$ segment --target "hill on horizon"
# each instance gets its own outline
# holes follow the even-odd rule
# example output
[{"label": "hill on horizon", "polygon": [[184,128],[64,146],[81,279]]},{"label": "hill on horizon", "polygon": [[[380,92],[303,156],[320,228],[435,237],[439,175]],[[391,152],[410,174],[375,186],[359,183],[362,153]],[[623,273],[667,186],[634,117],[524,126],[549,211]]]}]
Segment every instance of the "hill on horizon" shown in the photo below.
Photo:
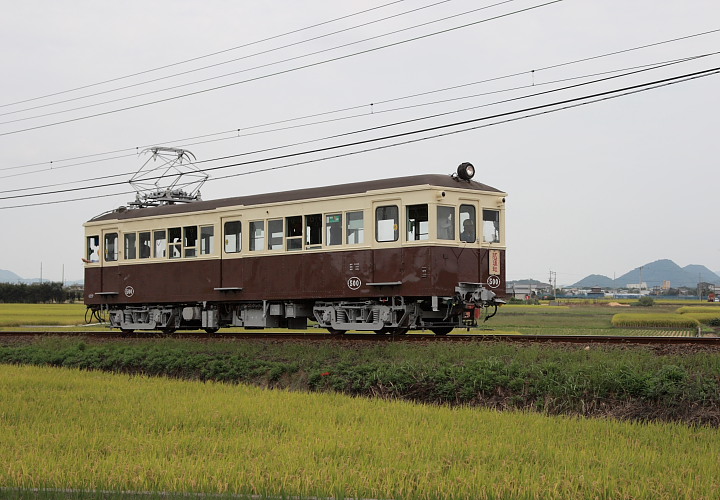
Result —
[{"label": "hill on horizon", "polygon": [[606,276],[594,274],[586,277],[570,286],[580,288],[589,288],[595,286],[606,288],[625,288],[629,284],[647,283],[647,287],[662,286],[665,281],[669,281],[671,287],[695,287],[700,281],[720,285],[720,276],[704,266],[695,264],[681,267],[671,260],[667,259],[662,259],[638,267],[614,280]]}]

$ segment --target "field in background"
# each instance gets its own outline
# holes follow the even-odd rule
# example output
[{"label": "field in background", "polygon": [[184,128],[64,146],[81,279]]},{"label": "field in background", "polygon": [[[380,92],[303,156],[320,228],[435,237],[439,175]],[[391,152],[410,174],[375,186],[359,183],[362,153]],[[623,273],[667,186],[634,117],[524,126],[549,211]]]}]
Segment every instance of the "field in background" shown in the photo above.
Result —
[{"label": "field in background", "polygon": [[[632,329],[624,329],[613,326],[612,321],[614,315],[618,313],[631,313],[641,315],[641,319],[660,314],[674,314],[680,324],[689,324],[686,317],[695,316],[694,309],[706,316],[713,316],[713,310],[720,316],[720,303],[716,306],[707,303],[688,306],[686,301],[679,305],[675,302],[655,304],[651,307],[611,307],[608,303],[590,304],[577,301],[558,306],[545,304],[539,305],[505,305],[500,308],[497,315],[481,325],[478,330],[470,330],[479,333],[509,333],[563,335],[639,335],[693,335],[697,333],[697,326],[680,328],[671,322],[664,326],[648,321],[648,326],[653,326],[652,330],[643,330],[639,328],[644,322],[626,325]],[[60,330],[82,325],[84,330],[110,331],[106,326],[95,323],[85,326],[85,317],[86,307],[82,304],[0,304],[0,331],[37,326],[56,327]],[[701,323],[701,330],[710,333],[712,329]],[[468,333],[462,329],[456,329],[454,333]],[[225,329],[221,331],[242,331],[242,329]],[[684,323],[680,320],[686,316]]]},{"label": "field in background", "polygon": [[643,499],[716,498],[720,492],[716,454],[720,441],[717,429],[670,424],[644,424],[603,420],[588,420],[512,412],[427,406],[403,402],[355,398],[334,394],[307,394],[216,383],[188,382],[62,369],[0,365],[0,464],[0,483],[4,494],[26,492],[36,488],[51,490],[48,494],[33,493],[32,498],[65,498],[58,489],[159,492],[246,493],[262,495],[373,498],[632,498]]}]

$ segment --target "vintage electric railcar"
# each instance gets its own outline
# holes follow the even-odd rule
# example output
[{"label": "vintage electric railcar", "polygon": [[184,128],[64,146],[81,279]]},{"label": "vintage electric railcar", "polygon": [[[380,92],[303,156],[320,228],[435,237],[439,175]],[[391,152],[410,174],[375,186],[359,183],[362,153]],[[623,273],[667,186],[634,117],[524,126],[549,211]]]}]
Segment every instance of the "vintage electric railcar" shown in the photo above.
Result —
[{"label": "vintage electric railcar", "polygon": [[121,208],[85,222],[85,303],[90,309],[107,313],[111,325],[124,331],[198,329],[214,332],[223,327],[270,328],[306,328],[310,319],[335,334],[350,330],[403,333],[411,329],[427,329],[442,336],[457,327],[471,327],[495,313],[505,293],[505,192],[472,180],[473,167],[464,163],[458,170],[461,175],[420,175],[216,200],[138,208]]}]

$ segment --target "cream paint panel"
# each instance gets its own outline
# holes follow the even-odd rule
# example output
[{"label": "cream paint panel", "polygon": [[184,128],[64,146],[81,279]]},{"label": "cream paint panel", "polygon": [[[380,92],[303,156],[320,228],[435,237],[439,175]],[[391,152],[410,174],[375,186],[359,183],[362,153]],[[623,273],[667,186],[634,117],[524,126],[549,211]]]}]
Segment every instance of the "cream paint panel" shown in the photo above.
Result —
[{"label": "cream paint panel", "polygon": [[[483,207],[500,210],[501,243],[492,244],[492,248],[505,248],[505,207],[502,201],[506,193],[493,193],[425,186],[412,186],[405,189],[385,190],[346,196],[304,201],[287,202],[246,207],[226,207],[205,212],[144,218],[126,221],[114,220],[84,223],[86,237],[99,234],[110,227],[117,227],[121,244],[124,232],[152,231],[174,227],[213,225],[215,242],[212,254],[180,259],[162,259],[154,258],[126,260],[120,255],[119,264],[139,264],[163,261],[173,261],[213,259],[224,258],[239,258],[251,256],[284,255],[286,251],[259,251],[249,252],[249,221],[262,219],[266,220],[301,215],[343,213],[343,244],[329,247],[324,244],[318,249],[307,249],[302,252],[347,251],[365,248],[384,248],[390,246],[436,245],[445,246],[454,240],[437,240],[437,204],[458,206],[462,203],[472,204],[477,208],[476,216],[481,219]],[[375,242],[374,208],[390,200],[399,207],[399,240],[395,242]],[[404,241],[406,235],[405,206],[424,203],[429,205],[430,240]],[[243,220],[242,252],[228,255],[223,252],[224,238],[222,222],[234,217]],[[346,245],[345,240],[345,213],[360,210],[364,211],[364,244]],[[456,244],[460,232],[456,227]],[[469,245],[481,246],[481,242]],[[325,236],[325,228],[323,224],[323,239]]]}]

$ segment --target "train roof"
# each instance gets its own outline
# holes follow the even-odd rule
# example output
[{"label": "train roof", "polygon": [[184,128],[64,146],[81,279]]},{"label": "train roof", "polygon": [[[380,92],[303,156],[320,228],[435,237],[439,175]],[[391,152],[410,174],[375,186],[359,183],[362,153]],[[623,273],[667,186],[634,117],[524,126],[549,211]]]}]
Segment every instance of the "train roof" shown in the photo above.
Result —
[{"label": "train roof", "polygon": [[442,188],[453,188],[495,193],[504,195],[504,192],[488,185],[473,181],[465,181],[455,176],[438,174],[419,175],[375,180],[318,187],[219,199],[161,206],[129,209],[125,207],[121,207],[110,212],[94,217],[90,222],[106,220],[128,219],[205,211],[231,206],[250,206],[271,203],[286,202],[365,193],[373,191],[424,185]]}]

